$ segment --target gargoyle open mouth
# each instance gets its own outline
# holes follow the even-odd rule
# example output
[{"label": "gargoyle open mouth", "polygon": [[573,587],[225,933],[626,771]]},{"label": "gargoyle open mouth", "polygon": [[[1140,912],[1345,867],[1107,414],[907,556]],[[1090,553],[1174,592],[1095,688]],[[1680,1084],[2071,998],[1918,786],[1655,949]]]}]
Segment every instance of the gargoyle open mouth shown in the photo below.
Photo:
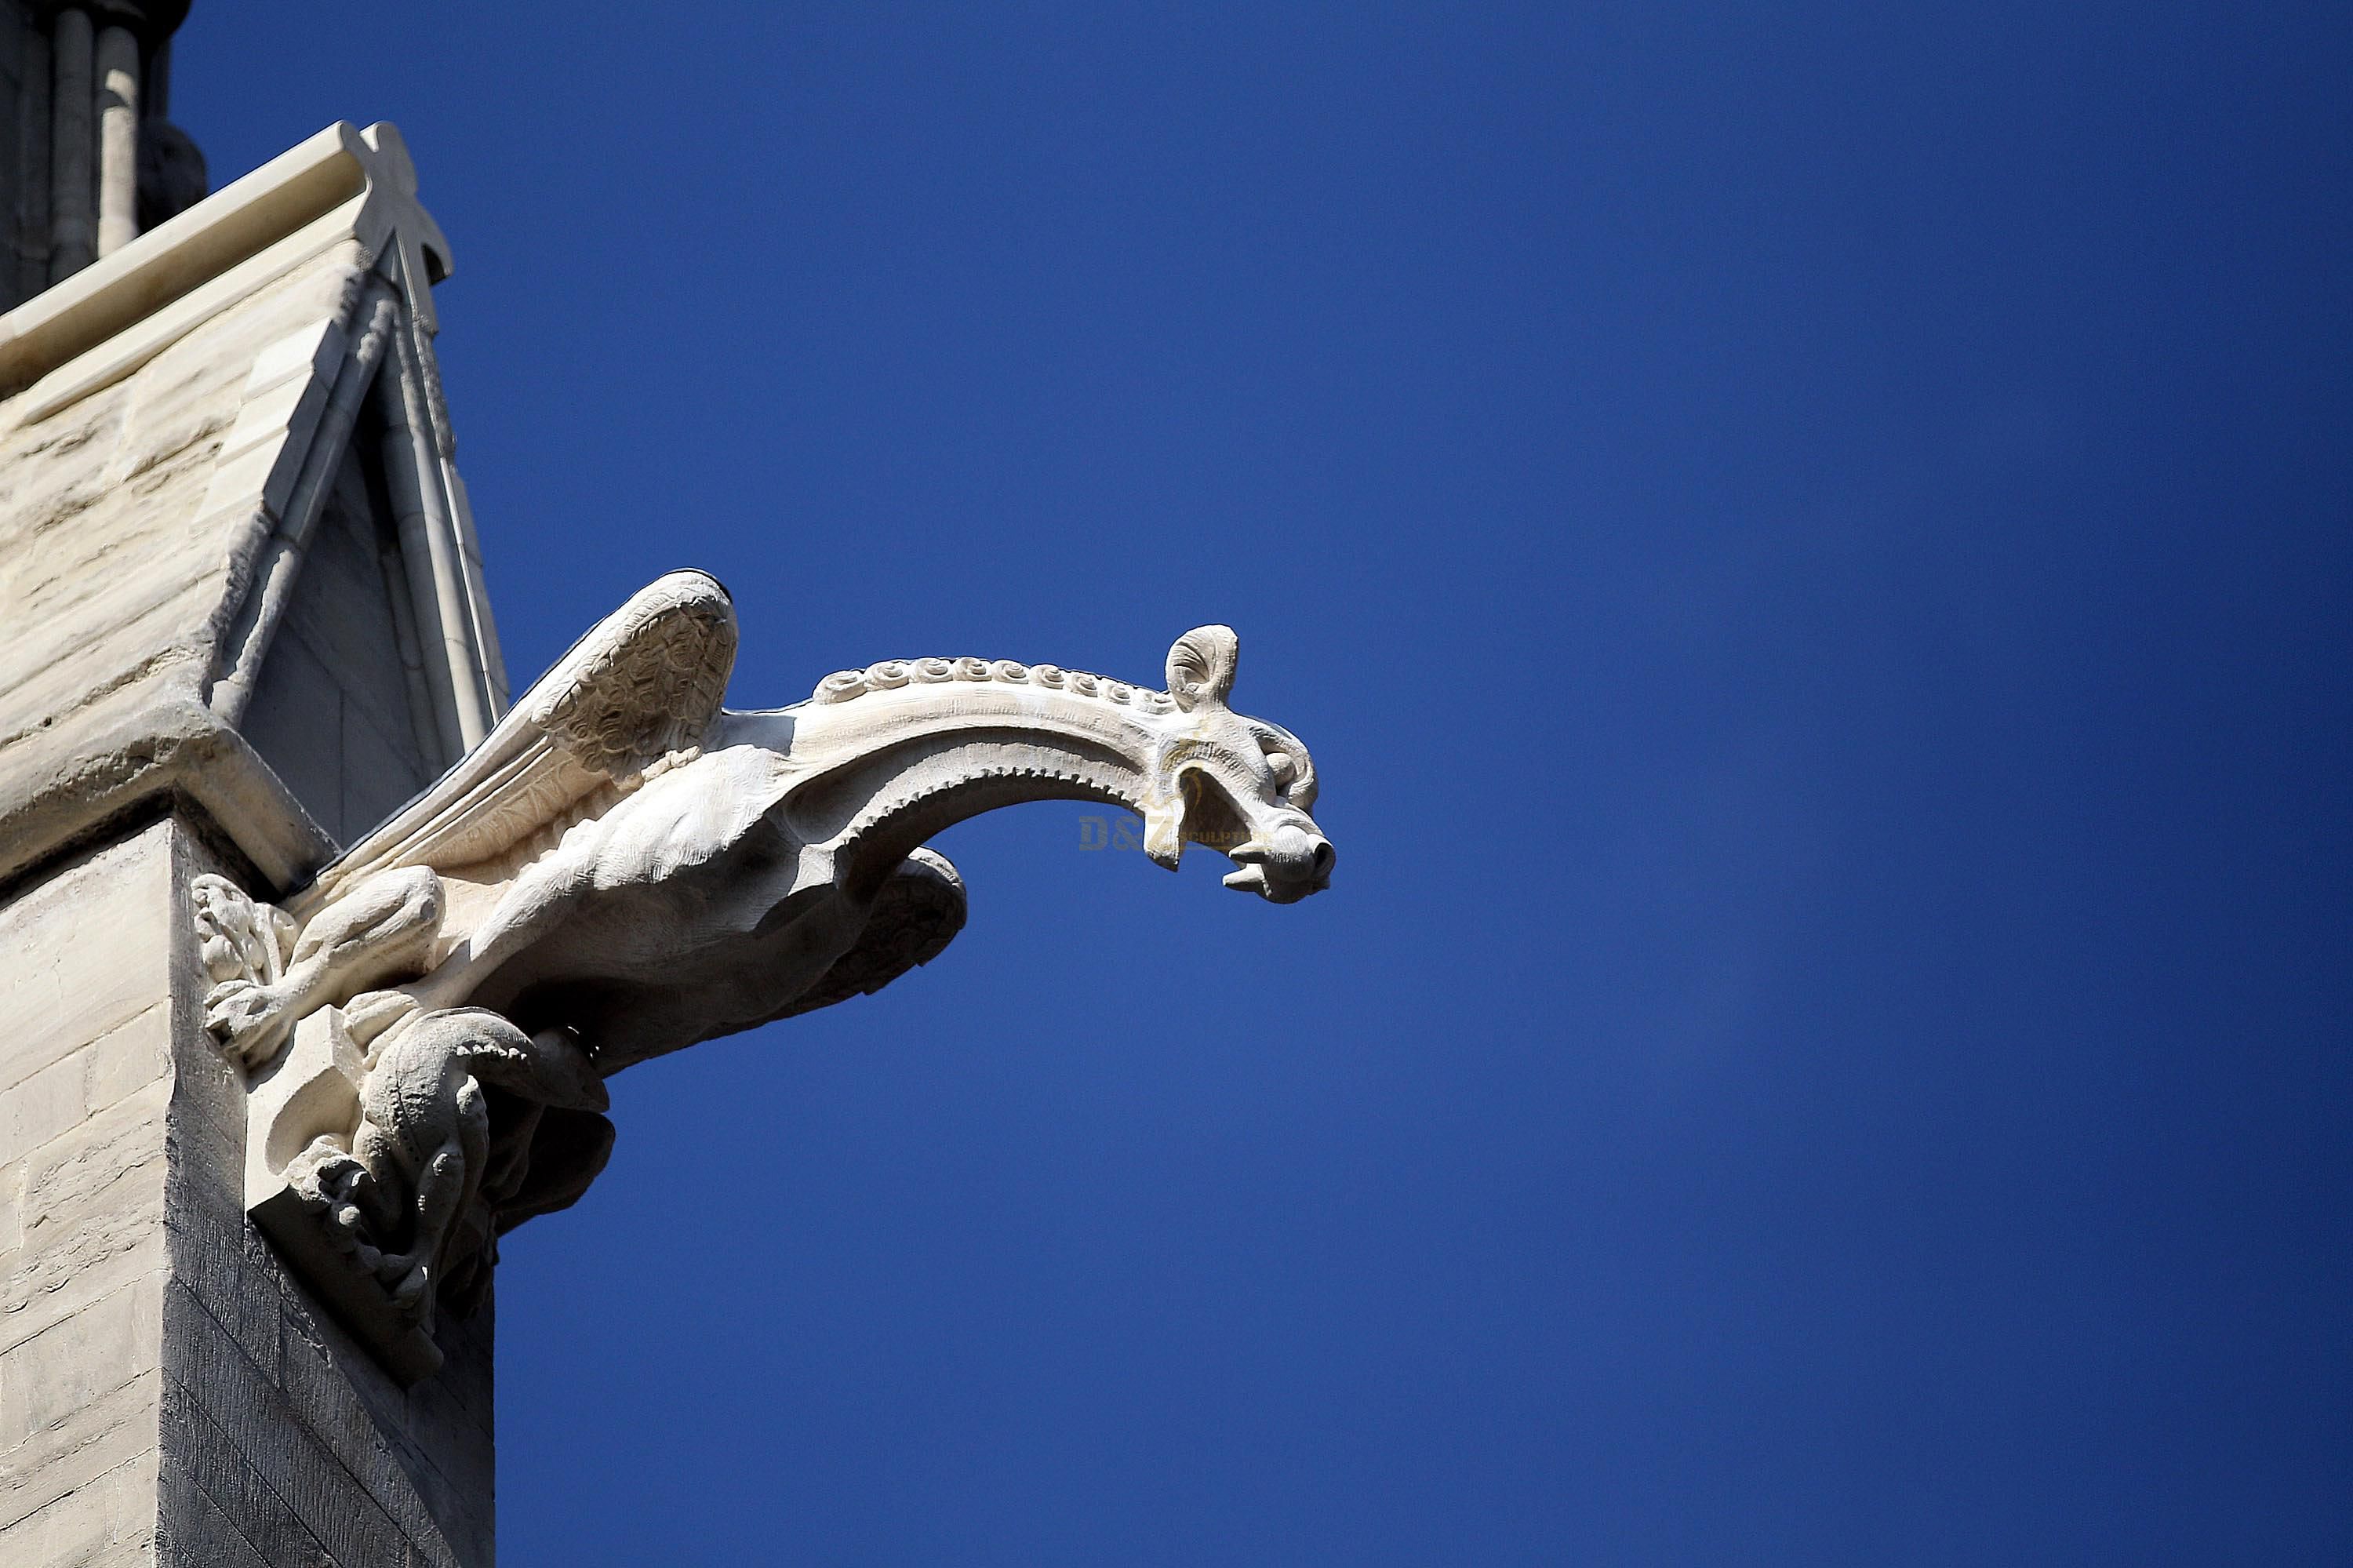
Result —
[{"label": "gargoyle open mouth", "polygon": [[1222,878],[1226,887],[1257,894],[1276,904],[1293,903],[1328,887],[1335,855],[1334,846],[1322,834],[1288,822],[1265,840],[1244,843],[1226,852],[1239,868]]}]

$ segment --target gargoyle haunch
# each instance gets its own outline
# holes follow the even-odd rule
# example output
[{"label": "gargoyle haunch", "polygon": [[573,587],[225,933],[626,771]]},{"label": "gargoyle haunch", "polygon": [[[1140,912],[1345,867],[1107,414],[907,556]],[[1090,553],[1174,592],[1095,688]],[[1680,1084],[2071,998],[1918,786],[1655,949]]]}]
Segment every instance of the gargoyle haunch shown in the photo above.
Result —
[{"label": "gargoyle haunch", "polygon": [[1327,885],[1335,852],[1310,815],[1318,782],[1306,749],[1287,730],[1229,710],[1238,640],[1222,625],[1188,631],[1169,651],[1166,693],[1055,667],[970,658],[892,661],[828,677],[807,702],[774,711],[730,711],[719,705],[737,644],[733,604],[712,577],[685,571],[659,579],[575,645],[453,769],[276,909],[215,876],[198,880],[195,917],[209,977],[206,1025],[249,1075],[248,1206],[396,1372],[413,1379],[438,1362],[428,1335],[436,1301],[462,1312],[480,1297],[499,1233],[575,1200],[602,1166],[612,1139],[601,1078],[649,1057],[874,991],[942,951],[965,919],[962,881],[923,842],[968,815],[1036,799],[1109,802],[1142,816],[1147,853],[1174,869],[1187,841],[1219,848],[1236,865],[1226,885],[1288,904]]}]

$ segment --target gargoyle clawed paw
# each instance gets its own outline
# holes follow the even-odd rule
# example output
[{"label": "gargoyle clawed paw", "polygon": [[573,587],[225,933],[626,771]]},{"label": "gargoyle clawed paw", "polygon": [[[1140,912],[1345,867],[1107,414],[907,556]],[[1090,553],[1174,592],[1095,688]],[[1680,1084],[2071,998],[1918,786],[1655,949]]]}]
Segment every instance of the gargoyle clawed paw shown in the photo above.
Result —
[{"label": "gargoyle clawed paw", "polygon": [[228,980],[215,985],[206,997],[205,1025],[248,1070],[258,1069],[274,1058],[290,1035],[299,1015],[294,998],[286,988],[247,980]]}]

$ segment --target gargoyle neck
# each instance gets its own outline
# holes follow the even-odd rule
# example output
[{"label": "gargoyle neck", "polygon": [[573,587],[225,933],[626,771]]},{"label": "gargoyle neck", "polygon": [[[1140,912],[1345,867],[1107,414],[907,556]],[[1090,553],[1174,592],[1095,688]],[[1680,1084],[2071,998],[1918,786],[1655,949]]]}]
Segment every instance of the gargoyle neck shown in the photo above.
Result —
[{"label": "gargoyle neck", "polygon": [[1034,800],[1069,799],[1099,801],[1146,814],[1161,802],[1163,758],[1177,726],[1166,696],[1123,687],[1126,699],[995,681],[955,680],[864,691],[849,700],[805,705],[773,716],[793,724],[788,753],[797,779],[786,800],[787,821],[800,842],[833,848],[837,878],[853,895],[871,892],[914,849],[947,827],[980,812]]}]

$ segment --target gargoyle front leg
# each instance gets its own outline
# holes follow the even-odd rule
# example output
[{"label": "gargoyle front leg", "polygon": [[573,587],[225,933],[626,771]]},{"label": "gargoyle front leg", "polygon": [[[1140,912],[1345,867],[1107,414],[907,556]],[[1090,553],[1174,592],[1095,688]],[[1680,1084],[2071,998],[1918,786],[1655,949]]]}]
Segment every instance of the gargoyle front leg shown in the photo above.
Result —
[{"label": "gargoyle front leg", "polygon": [[259,1068],[276,1055],[300,1018],[322,1006],[343,1002],[364,991],[421,971],[428,962],[444,911],[443,886],[435,872],[421,866],[396,869],[367,878],[318,914],[303,930],[283,976],[274,983],[233,979],[216,986],[206,997],[206,1025],[248,1069]]},{"label": "gargoyle front leg", "polygon": [[562,927],[584,898],[595,895],[596,861],[593,847],[569,837],[547,857],[525,869],[501,895],[487,916],[456,941],[430,971],[399,989],[422,1011],[430,1012],[469,1006],[478,987],[503,965]]}]

